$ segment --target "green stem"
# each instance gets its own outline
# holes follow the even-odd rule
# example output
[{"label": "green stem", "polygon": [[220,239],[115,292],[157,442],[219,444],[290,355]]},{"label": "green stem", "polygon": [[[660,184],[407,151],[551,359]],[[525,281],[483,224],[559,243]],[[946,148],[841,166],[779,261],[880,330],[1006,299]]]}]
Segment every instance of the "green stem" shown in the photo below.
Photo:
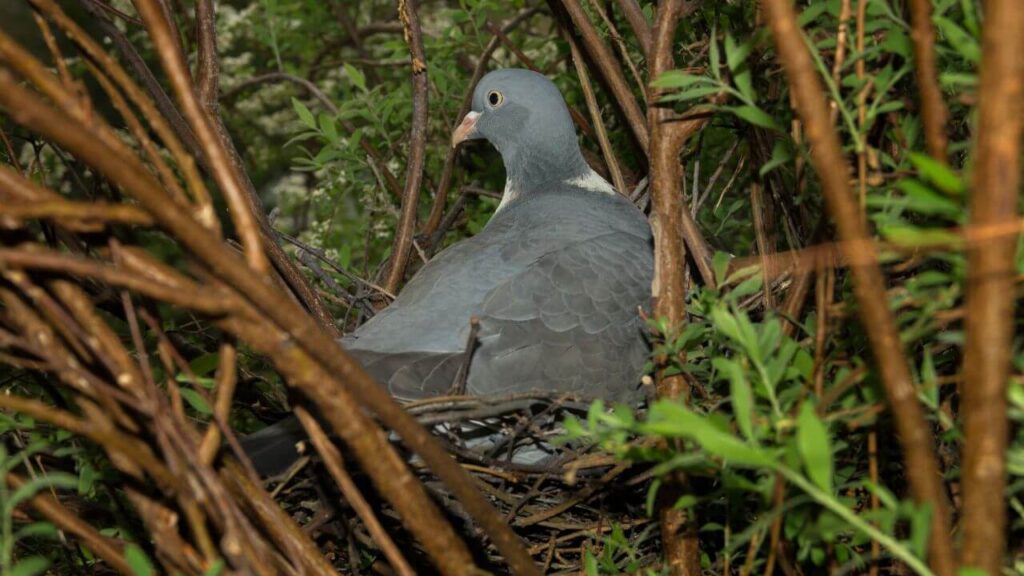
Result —
[{"label": "green stem", "polygon": [[864,520],[829,494],[826,493],[798,473],[783,465],[778,464],[772,467],[788,480],[806,493],[823,506],[844,520],[851,526],[879,543],[918,574],[922,576],[935,576],[924,562],[899,542]]}]

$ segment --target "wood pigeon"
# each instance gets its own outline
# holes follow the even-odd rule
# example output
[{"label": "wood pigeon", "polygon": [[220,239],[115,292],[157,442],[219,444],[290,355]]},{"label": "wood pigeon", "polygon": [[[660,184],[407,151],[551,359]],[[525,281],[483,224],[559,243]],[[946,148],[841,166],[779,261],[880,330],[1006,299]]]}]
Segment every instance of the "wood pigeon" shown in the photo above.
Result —
[{"label": "wood pigeon", "polygon": [[[442,251],[415,274],[392,304],[343,339],[342,345],[398,399],[418,399],[447,394],[461,378],[468,394],[494,396],[534,391],[559,392],[609,400],[632,400],[639,397],[639,380],[649,349],[640,309],[650,304],[653,269],[652,238],[646,217],[584,161],[567,106],[555,85],[543,75],[525,69],[502,69],[485,75],[475,89],[471,108],[452,136],[453,147],[466,140],[487,139],[500,153],[508,176],[499,208],[481,232]],[[285,468],[295,457],[294,443],[303,436],[295,422],[272,426],[242,440],[260,473]],[[471,319],[479,322],[472,342]]]}]

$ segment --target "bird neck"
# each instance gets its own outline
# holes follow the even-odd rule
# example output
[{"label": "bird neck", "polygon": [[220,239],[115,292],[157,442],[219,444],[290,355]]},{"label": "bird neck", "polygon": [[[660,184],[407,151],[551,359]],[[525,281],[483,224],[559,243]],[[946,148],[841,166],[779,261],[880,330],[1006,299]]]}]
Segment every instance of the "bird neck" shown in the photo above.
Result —
[{"label": "bird neck", "polygon": [[552,142],[540,147],[518,147],[502,155],[506,170],[507,180],[501,206],[524,196],[542,193],[560,185],[588,178],[593,172],[582,156],[578,145],[574,140],[558,145]]}]

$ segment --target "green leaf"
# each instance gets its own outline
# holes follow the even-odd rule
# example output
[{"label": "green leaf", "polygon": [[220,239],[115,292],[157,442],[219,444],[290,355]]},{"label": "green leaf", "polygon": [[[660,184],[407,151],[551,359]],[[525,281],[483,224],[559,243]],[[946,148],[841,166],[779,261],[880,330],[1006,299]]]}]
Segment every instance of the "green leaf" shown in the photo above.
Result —
[{"label": "green leaf", "polygon": [[50,472],[43,476],[39,476],[35,478],[29,479],[21,486],[11,494],[7,501],[2,503],[4,508],[9,513],[16,508],[23,502],[33,497],[40,492],[51,488],[62,489],[75,489],[78,485],[78,478],[70,474],[59,472]]},{"label": "green leaf", "polygon": [[143,550],[137,544],[128,544],[125,549],[124,553],[125,559],[135,576],[151,576],[156,572],[150,560]]},{"label": "green leaf", "polygon": [[207,402],[199,393],[192,389],[184,387],[180,389],[180,393],[183,399],[185,399],[192,408],[201,414],[208,415],[212,414],[212,410]]},{"label": "green leaf", "polygon": [[826,11],[830,3],[828,2],[811,2],[807,7],[800,12],[798,19],[798,24],[801,28],[805,27],[817,19],[820,15]]},{"label": "green leaf", "polygon": [[945,229],[926,229],[904,224],[880,226],[880,232],[886,239],[900,246],[909,248],[945,245],[954,248],[962,245],[962,239],[956,234]]},{"label": "green leaf", "polygon": [[966,184],[958,173],[948,166],[924,154],[911,152],[909,156],[910,161],[917,169],[923,177],[949,196],[962,197],[966,191]]},{"label": "green leaf", "polygon": [[717,27],[713,25],[709,41],[709,69],[713,77],[717,80],[721,81],[720,64],[720,54],[718,44]]},{"label": "green leaf", "polygon": [[990,576],[987,571],[979,568],[969,567],[963,567],[958,570],[958,576]]},{"label": "green leaf", "polygon": [[10,576],[35,576],[45,571],[50,566],[50,560],[41,556],[30,556],[20,560],[14,565],[9,573]]},{"label": "green leaf", "polygon": [[812,402],[806,400],[801,407],[797,423],[797,446],[806,471],[811,480],[827,493],[832,494],[832,486],[833,466],[831,445],[827,428],[818,417]]},{"label": "green leaf", "polygon": [[357,88],[364,92],[368,91],[367,90],[365,76],[359,69],[346,62],[343,66],[347,76]]},{"label": "green leaf", "polygon": [[779,131],[781,130],[775,120],[761,109],[750,105],[735,107],[723,107],[723,109],[732,113],[741,119],[751,124],[768,129]]},{"label": "green leaf", "polygon": [[713,255],[712,265],[716,281],[719,287],[724,284],[729,265],[732,258],[727,252],[718,251]]},{"label": "green leaf", "polygon": [[225,566],[225,563],[223,559],[217,559],[212,563],[206,571],[204,571],[204,576],[218,576],[222,573]]},{"label": "green leaf", "polygon": [[322,112],[319,116],[319,128],[326,140],[333,144],[338,143],[339,138],[336,124],[334,118]]},{"label": "green leaf", "polygon": [[938,16],[933,19],[940,32],[945,36],[949,43],[964,59],[973,64],[980,64],[981,54],[981,49],[975,37],[966,31],[953,21],[942,16]]},{"label": "green leaf", "polygon": [[17,531],[14,537],[15,541],[28,537],[56,537],[59,533],[54,525],[48,522],[35,522],[25,526]]},{"label": "green leaf", "polygon": [[752,41],[748,40],[741,44],[737,44],[732,36],[727,34],[725,38],[725,46],[727,66],[731,72],[735,73],[740,66],[744,64],[753,46]]},{"label": "green leaf", "polygon": [[204,354],[196,358],[189,363],[190,369],[195,376],[204,376],[213,372],[219,364],[220,357],[218,352],[213,352]]},{"label": "green leaf", "polygon": [[897,182],[897,187],[906,194],[904,198],[907,209],[922,214],[939,215],[946,216],[954,220],[963,214],[963,210],[959,203],[937,193],[913,179],[903,179]]},{"label": "green leaf", "polygon": [[649,84],[653,87],[669,89],[674,88],[684,88],[700,84],[715,84],[713,79],[703,76],[689,74],[678,70],[671,70],[662,74]]},{"label": "green leaf", "polygon": [[307,127],[312,129],[316,129],[317,125],[313,114],[304,104],[297,99],[293,97],[292,102],[293,107],[297,114],[301,123]]},{"label": "green leaf", "polygon": [[774,465],[773,459],[765,452],[744,442],[712,425],[708,420],[690,411],[682,405],[673,401],[661,401],[654,404],[650,410],[649,420],[639,427],[643,431],[669,437],[692,438],[707,452],[724,460],[727,464],[744,467],[770,467]]},{"label": "green leaf", "polygon": [[712,360],[714,368],[725,376],[730,381],[730,397],[737,425],[744,436],[751,440],[755,439],[753,431],[753,396],[752,389],[741,366],[736,362],[724,357],[717,357]]},{"label": "green leaf", "polygon": [[787,163],[793,159],[793,151],[788,141],[783,139],[778,139],[773,146],[771,157],[759,170],[759,175],[763,177],[773,170]]},{"label": "green leaf", "polygon": [[666,102],[675,101],[688,101],[719,93],[723,89],[719,86],[701,86],[693,87],[687,90],[669,94],[662,96],[661,100]]}]

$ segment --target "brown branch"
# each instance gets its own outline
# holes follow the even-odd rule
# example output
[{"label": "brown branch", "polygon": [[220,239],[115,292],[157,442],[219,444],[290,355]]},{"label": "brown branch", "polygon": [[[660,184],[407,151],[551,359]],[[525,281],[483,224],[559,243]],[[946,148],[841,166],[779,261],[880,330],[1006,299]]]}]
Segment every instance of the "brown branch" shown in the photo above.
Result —
[{"label": "brown branch", "polygon": [[915,65],[915,72],[921,104],[921,115],[927,150],[932,158],[944,164],[947,162],[947,144],[946,127],[948,114],[938,81],[938,74],[934,44],[935,34],[932,18],[932,9],[931,0],[910,0],[911,24],[911,35]]},{"label": "brown branch", "polygon": [[214,315],[224,314],[230,311],[230,302],[225,300],[223,295],[194,285],[187,287],[181,284],[171,285],[158,284],[136,274],[101,265],[98,262],[48,251],[34,250],[30,252],[12,249],[0,249],[0,267],[33,269],[65,274],[71,274],[93,279],[131,290],[155,299]]},{"label": "brown branch", "polygon": [[219,59],[217,53],[214,0],[197,0],[195,7],[195,21],[197,45],[196,66],[195,74],[197,94],[203,106],[211,116],[215,116],[218,110],[219,74]]},{"label": "brown branch", "polygon": [[[263,349],[266,353],[279,355],[305,349],[310,358],[292,358],[291,362],[304,367],[323,366],[315,377],[294,380],[294,384],[316,402],[337,432],[356,420],[344,416],[349,413],[359,414],[358,404],[365,406],[396,432],[413,452],[417,453],[448,487],[518,573],[535,575],[536,569],[522,544],[437,440],[394,402],[387,392],[341,349],[330,335],[294,303],[237,258],[236,254],[214,238],[178,207],[168,202],[151,174],[118,150],[96,141],[72,118],[60,110],[48,107],[23,88],[0,68],[0,102],[18,122],[60,145],[96,169],[132,196],[213,275],[258,309],[259,316],[271,321],[288,335]],[[434,515],[415,533],[426,543],[447,524]],[[395,506],[403,513],[425,510],[432,506],[425,497],[401,501]],[[378,459],[391,448],[385,444],[384,452],[374,446],[357,454],[361,464],[371,469],[368,463]],[[336,408],[333,402],[341,391],[351,390],[351,404]],[[371,435],[372,425],[363,422],[352,440]],[[452,556],[446,539],[433,549],[436,554]],[[413,498],[410,486],[419,486],[414,482],[406,482],[402,498]],[[260,337],[260,330],[245,331],[246,341]],[[375,474],[375,481],[385,481],[381,474]],[[400,495],[385,493],[396,498]]]},{"label": "brown branch", "polygon": [[618,161],[609,139],[594,92],[585,64],[582,60],[580,52],[575,39],[568,35],[573,63],[580,81],[581,87],[596,130],[596,136],[615,188],[621,194],[628,193]]},{"label": "brown branch", "polygon": [[651,49],[652,38],[650,26],[646,20],[641,9],[636,0],[616,0],[618,4],[635,35],[645,56],[649,56]]},{"label": "brown branch", "polygon": [[779,59],[785,72],[810,144],[812,161],[821,181],[827,205],[842,241],[841,248],[845,257],[852,265],[854,291],[871,346],[893,414],[913,498],[920,504],[928,504],[932,508],[929,556],[933,570],[940,576],[952,576],[955,571],[950,533],[949,509],[935,453],[931,430],[916,396],[916,392],[896,326],[885,297],[885,281],[878,265],[876,247],[870,242],[867,228],[849,187],[849,169],[837,134],[831,123],[822,85],[810,56],[794,10],[788,0],[762,0],[766,16],[771,28]]},{"label": "brown branch", "polygon": [[[963,536],[961,566],[981,569],[990,574],[999,574],[1004,562],[1006,514],[1006,451],[1009,432],[1006,401],[1015,319],[1015,258],[1019,238],[1010,236],[968,249],[964,362],[964,383],[960,388],[964,421],[963,461],[961,471],[963,491]],[[1020,103],[1024,78],[1024,34],[1024,13],[1014,0],[989,0],[986,4],[986,22],[982,38],[983,51],[980,75],[979,110],[970,201],[970,227],[1002,226],[1016,221],[1020,184]]]},{"label": "brown branch", "polygon": [[[108,564],[115,570],[127,576],[133,576],[135,572],[124,558],[124,542],[101,535],[93,526],[84,521],[69,510],[56,498],[43,494],[38,494],[28,500],[26,503],[62,531],[73,535],[80,539],[83,545]],[[13,473],[8,472],[5,480],[15,489],[19,488],[25,484],[25,480]]]},{"label": "brown branch", "polygon": [[[147,120],[148,125],[159,137],[173,157],[198,207],[200,222],[219,235],[220,227],[209,195],[190,150],[197,152],[194,137],[144,63],[116,27],[112,27],[115,46],[121,47],[128,60],[142,67],[143,79],[156,103],[146,95],[114,58],[110,55],[51,0],[31,0],[33,7],[47,14],[98,68],[108,74]],[[101,15],[97,21],[109,24]],[[86,5],[86,10],[96,10],[90,5]]]},{"label": "brown branch", "polygon": [[[258,272],[267,273],[267,257],[288,286],[325,330],[335,337],[341,337],[319,295],[277,243],[259,197],[247,175],[241,158],[215,108],[205,108],[193,91],[184,54],[175,50],[171,37],[173,33],[167,21],[159,17],[155,0],[137,0],[136,6],[147,25],[152,40],[189,123],[198,138],[207,170],[212,174],[226,200],[249,263]],[[210,97],[216,102],[217,86],[212,86]],[[207,57],[216,59],[216,52],[206,52]],[[216,32],[211,29],[201,34],[212,36]],[[208,41],[207,49],[215,49],[215,43]],[[216,80],[216,74],[207,77],[211,82]],[[213,27],[212,13],[208,25]]]},{"label": "brown branch", "polygon": [[[651,88],[648,115],[651,144],[650,148],[651,222],[655,250],[654,293],[654,317],[667,319],[668,333],[660,335],[672,341],[683,328],[686,318],[685,248],[683,241],[683,217],[690,215],[684,206],[681,186],[682,170],[678,158],[689,131],[671,123],[675,113],[669,108],[656,104],[662,93],[659,89]],[[657,509],[667,567],[673,576],[697,576],[701,575],[699,543],[694,515],[685,510],[675,508],[674,503],[686,490],[687,481],[685,475],[678,473],[672,475],[659,494]],[[682,0],[665,0],[659,4],[649,62],[649,76],[653,79],[674,67],[673,42],[676,29],[684,7]],[[658,398],[686,400],[689,396],[689,383],[682,374],[667,376],[663,373],[671,359],[661,358],[656,375],[656,393]]]},{"label": "brown branch", "polygon": [[156,0],[136,0],[135,6],[146,27],[186,119],[197,138],[213,177],[225,198],[238,234],[244,247],[249,265],[263,275],[269,270],[258,223],[250,204],[251,198],[243,187],[241,175],[218,134],[209,115],[197,98],[193,88],[190,74],[184,55],[175,45],[175,35]]},{"label": "brown branch", "polygon": [[352,479],[345,469],[341,454],[328,438],[319,424],[308,411],[301,407],[296,407],[295,412],[316,449],[324,458],[324,463],[348,502],[356,512],[394,570],[402,576],[411,576],[415,573],[377,518],[371,506],[362,495]]},{"label": "brown branch", "polygon": [[625,116],[627,124],[641,149],[647,154],[649,147],[649,139],[647,123],[643,112],[627,81],[620,65],[613,53],[586,14],[578,0],[562,0],[561,4],[569,15],[579,34],[583,47],[594,63],[607,84],[615,100]]},{"label": "brown branch", "polygon": [[399,0],[399,18],[405,26],[404,36],[411,55],[411,67],[413,102],[409,153],[405,184],[402,195],[400,215],[392,247],[388,271],[384,284],[386,290],[393,293],[397,292],[404,278],[412,246],[425,158],[426,139],[428,134],[427,118],[429,85],[422,33],[417,14],[417,0]]}]

